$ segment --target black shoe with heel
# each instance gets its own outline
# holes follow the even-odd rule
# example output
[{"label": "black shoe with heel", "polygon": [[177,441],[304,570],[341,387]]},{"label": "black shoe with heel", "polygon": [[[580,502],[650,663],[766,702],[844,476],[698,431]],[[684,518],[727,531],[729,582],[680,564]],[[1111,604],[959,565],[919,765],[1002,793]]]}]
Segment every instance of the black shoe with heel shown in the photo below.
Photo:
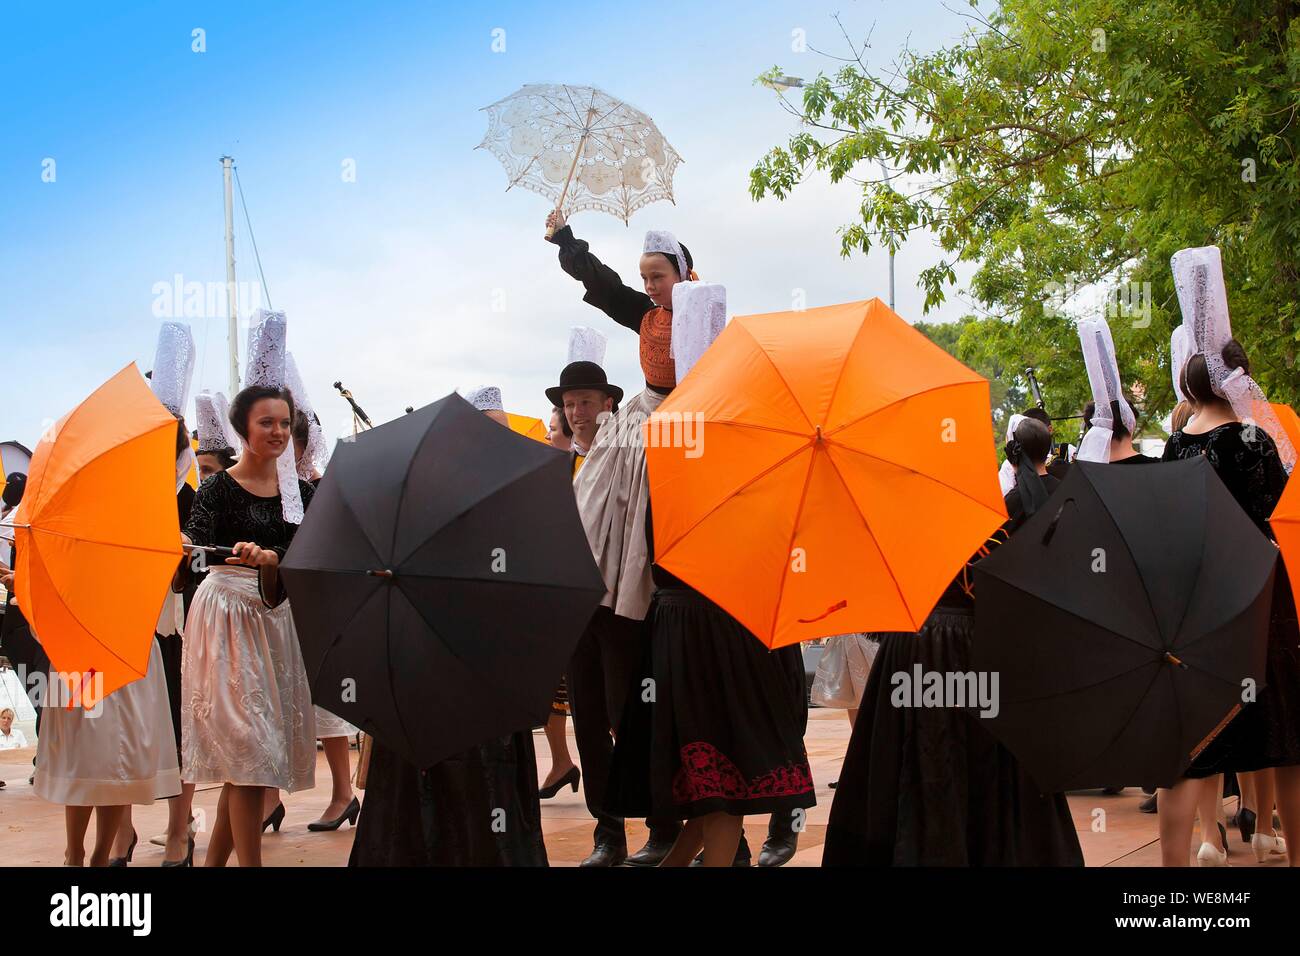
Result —
[{"label": "black shoe with heel", "polygon": [[265,832],[268,827],[272,827],[274,831],[278,833],[285,816],[285,807],[281,801],[267,818],[263,821],[262,831]]},{"label": "black shoe with heel", "polygon": [[1249,845],[1256,828],[1257,816],[1255,812],[1244,807],[1239,810],[1237,817],[1237,823],[1241,838],[1243,843]]},{"label": "black shoe with heel", "polygon": [[360,804],[355,795],[341,815],[331,820],[325,821],[316,821],[308,824],[308,830],[315,832],[338,830],[345,820],[354,827],[360,811]]},{"label": "black shoe with heel", "polygon": [[553,797],[568,784],[575,793],[578,789],[581,773],[578,766],[574,766],[552,785],[539,788],[539,799],[548,799]]},{"label": "black shoe with heel", "polygon": [[126,867],[133,857],[133,852],[138,840],[138,834],[133,830],[133,834],[131,842],[124,857],[110,858],[107,865],[111,867]]},{"label": "black shoe with heel", "polygon": [[193,867],[193,857],[195,848],[195,844],[193,836],[187,835],[187,854],[183,859],[176,861],[169,861],[164,859],[161,864],[162,867]]}]

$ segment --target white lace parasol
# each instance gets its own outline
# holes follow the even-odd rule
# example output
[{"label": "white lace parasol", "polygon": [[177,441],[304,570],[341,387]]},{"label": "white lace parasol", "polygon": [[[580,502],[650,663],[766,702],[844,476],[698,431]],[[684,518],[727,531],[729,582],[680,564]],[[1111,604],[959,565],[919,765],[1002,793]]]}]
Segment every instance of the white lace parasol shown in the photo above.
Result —
[{"label": "white lace parasol", "polygon": [[489,128],[479,148],[489,149],[505,167],[511,188],[519,186],[547,197],[566,217],[581,210],[601,210],[627,222],[633,212],[650,203],[665,199],[673,203],[672,178],[681,158],[645,113],[593,87],[546,84],[531,84],[483,109],[489,114]]}]

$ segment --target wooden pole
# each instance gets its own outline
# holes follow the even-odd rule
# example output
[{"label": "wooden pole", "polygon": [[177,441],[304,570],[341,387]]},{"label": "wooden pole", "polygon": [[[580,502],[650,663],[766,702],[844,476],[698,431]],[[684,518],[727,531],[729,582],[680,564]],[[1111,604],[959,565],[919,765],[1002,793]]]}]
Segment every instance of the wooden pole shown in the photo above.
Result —
[{"label": "wooden pole", "polygon": [[[555,208],[556,213],[561,210],[567,192],[590,130],[585,129],[575,150],[574,159],[560,197]],[[549,227],[544,237],[549,240],[554,234],[557,228]],[[587,120],[589,124],[596,111],[589,108]]]}]

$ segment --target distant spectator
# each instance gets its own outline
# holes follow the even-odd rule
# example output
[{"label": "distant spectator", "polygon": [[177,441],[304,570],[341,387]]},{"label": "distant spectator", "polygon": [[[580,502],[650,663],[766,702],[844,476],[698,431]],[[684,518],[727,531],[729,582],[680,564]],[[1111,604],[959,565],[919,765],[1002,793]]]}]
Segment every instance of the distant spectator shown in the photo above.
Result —
[{"label": "distant spectator", "polygon": [[13,724],[16,717],[15,711],[11,708],[0,709],[0,750],[27,748],[29,744],[22,731],[13,728]]}]

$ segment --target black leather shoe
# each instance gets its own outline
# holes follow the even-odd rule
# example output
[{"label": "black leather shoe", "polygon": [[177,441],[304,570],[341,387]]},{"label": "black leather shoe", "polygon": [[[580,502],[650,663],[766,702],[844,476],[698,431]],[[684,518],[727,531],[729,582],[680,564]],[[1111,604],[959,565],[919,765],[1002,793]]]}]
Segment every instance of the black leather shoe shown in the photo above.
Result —
[{"label": "black leather shoe", "polygon": [[133,852],[138,840],[138,835],[133,829],[133,836],[125,856],[117,858],[110,858],[107,865],[110,867],[126,867],[133,857]]},{"label": "black leather shoe", "polygon": [[[339,829],[345,820],[352,826],[356,825],[361,806],[357,799],[354,795],[350,802],[341,815],[331,820],[323,821],[315,821],[308,824],[308,830],[313,832],[332,831]],[[281,811],[283,806],[281,803]]]},{"label": "black leather shoe", "polygon": [[624,865],[635,867],[657,867],[671,850],[673,843],[662,841],[648,840],[644,846],[635,853],[628,856],[625,861]]},{"label": "black leather shoe", "polygon": [[548,787],[539,787],[539,799],[551,799],[566,785],[570,786],[573,792],[577,791],[581,776],[580,769],[574,765],[568,772]]},{"label": "black leather shoe", "polygon": [[798,833],[789,830],[775,834],[769,834],[760,851],[757,862],[758,867],[774,867],[783,865],[791,860],[797,849]]},{"label": "black leather shoe", "polygon": [[264,821],[262,827],[263,833],[269,827],[273,827],[274,831],[278,833],[285,816],[285,807],[281,801],[271,813]]},{"label": "black leather shoe", "polygon": [[1241,837],[1243,843],[1250,844],[1251,840],[1256,828],[1257,816],[1255,812],[1243,807],[1238,813],[1237,818],[1237,823]]},{"label": "black leather shoe", "polygon": [[611,867],[621,865],[627,858],[627,850],[625,845],[620,846],[607,843],[598,843],[592,853],[578,865],[582,867]]},{"label": "black leather shoe", "polygon": [[1143,813],[1153,814],[1157,812],[1157,798],[1154,793],[1141,802],[1138,806],[1138,810]]},{"label": "black leather shoe", "polygon": [[165,859],[161,862],[161,867],[166,868],[176,868],[193,867],[193,857],[195,848],[195,844],[193,836],[187,836],[187,852],[185,857],[177,861],[169,861]]}]

